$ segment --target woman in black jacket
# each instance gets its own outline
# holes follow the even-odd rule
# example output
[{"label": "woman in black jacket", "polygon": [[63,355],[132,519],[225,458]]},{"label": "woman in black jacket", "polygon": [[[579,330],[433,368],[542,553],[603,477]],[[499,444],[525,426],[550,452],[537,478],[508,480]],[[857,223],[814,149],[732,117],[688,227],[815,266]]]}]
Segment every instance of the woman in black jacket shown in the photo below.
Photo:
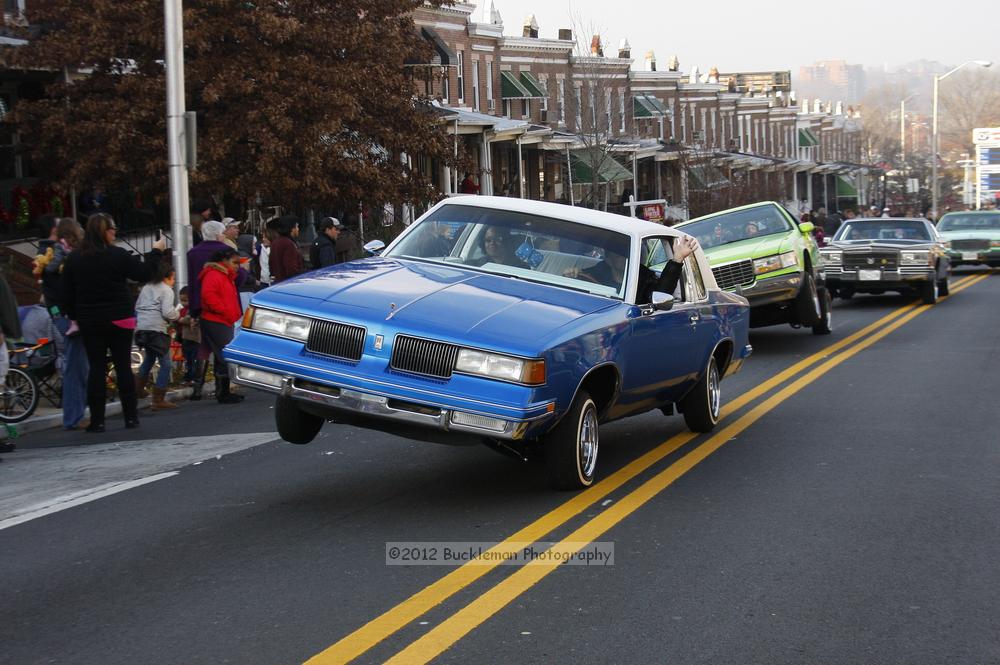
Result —
[{"label": "woman in black jacket", "polygon": [[78,250],[68,255],[64,263],[63,276],[63,303],[71,320],[77,320],[90,365],[87,388],[91,419],[87,432],[104,432],[106,358],[109,351],[113,362],[126,428],[138,427],[136,386],[131,367],[130,355],[135,324],[134,300],[127,281],[148,282],[151,272],[150,262],[162,261],[166,243],[162,236],[154,245],[147,263],[115,244],[117,227],[109,214],[97,213],[88,218],[84,238]]}]

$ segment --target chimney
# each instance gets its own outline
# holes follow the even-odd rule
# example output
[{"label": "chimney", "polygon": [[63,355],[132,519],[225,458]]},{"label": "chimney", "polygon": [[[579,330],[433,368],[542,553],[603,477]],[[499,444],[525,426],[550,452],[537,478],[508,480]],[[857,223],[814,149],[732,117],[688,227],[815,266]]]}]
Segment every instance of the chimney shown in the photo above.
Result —
[{"label": "chimney", "polygon": [[558,29],[558,39],[562,41],[573,41],[573,34],[571,29]]},{"label": "chimney", "polygon": [[717,67],[712,66],[708,73],[708,83],[715,84],[719,84],[719,72]]},{"label": "chimney", "polygon": [[809,99],[804,97],[801,101],[800,110],[801,113],[809,113]]},{"label": "chimney", "polygon": [[822,104],[821,100],[817,98],[813,102],[813,113],[817,113],[817,114],[822,112]]},{"label": "chimney", "polygon": [[596,57],[602,57],[604,56],[602,43],[599,35],[593,35],[591,43],[591,56]]},{"label": "chimney", "polygon": [[676,54],[672,55],[668,61],[668,70],[674,72],[679,71],[679,60]]},{"label": "chimney", "polygon": [[538,24],[533,13],[524,19],[523,28],[523,37],[530,38],[538,38]]},{"label": "chimney", "polygon": [[657,71],[656,66],[656,62],[654,50],[650,50],[646,52],[644,60],[645,66],[645,71],[653,72]]},{"label": "chimney", "polygon": [[618,51],[618,58],[627,59],[631,59],[631,48],[627,38],[622,38],[620,41]]},{"label": "chimney", "polygon": [[843,115],[843,102],[839,100],[836,104],[835,109],[835,114],[839,116],[839,115]]}]

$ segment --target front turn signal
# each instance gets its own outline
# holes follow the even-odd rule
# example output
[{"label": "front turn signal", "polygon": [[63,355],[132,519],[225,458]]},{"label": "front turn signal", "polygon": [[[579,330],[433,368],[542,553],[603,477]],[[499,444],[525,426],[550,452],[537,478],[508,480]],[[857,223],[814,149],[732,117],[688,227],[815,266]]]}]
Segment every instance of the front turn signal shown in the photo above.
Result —
[{"label": "front turn signal", "polygon": [[242,327],[246,329],[252,329],[252,327],[254,316],[254,311],[255,311],[253,306],[248,306],[242,318]]},{"label": "front turn signal", "polygon": [[525,365],[522,375],[524,383],[531,385],[540,385],[546,383],[546,369],[544,359],[533,360],[525,361]]}]

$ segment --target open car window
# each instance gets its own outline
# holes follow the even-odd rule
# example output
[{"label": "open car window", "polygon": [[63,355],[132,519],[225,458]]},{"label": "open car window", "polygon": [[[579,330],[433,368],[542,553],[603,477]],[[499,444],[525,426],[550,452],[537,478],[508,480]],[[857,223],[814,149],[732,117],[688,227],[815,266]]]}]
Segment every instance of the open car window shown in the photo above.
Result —
[{"label": "open car window", "polygon": [[462,265],[484,271],[564,287],[613,298],[624,299],[630,259],[630,239],[628,235],[609,229],[525,213],[472,206],[448,205],[437,209],[419,222],[382,256]]},{"label": "open car window", "polygon": [[[652,292],[657,289],[657,282],[668,262],[673,256],[672,243],[674,238],[666,236],[644,238],[641,247],[640,264],[638,286],[636,297],[636,304],[646,304],[651,301]],[[685,284],[683,278],[678,280],[677,286],[670,292],[678,303],[685,299]]]}]

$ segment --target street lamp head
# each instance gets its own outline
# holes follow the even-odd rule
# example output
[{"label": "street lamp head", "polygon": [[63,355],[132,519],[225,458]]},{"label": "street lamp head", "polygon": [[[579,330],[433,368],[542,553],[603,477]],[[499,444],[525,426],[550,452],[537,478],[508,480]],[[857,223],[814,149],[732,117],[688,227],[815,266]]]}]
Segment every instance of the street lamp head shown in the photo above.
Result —
[{"label": "street lamp head", "polygon": [[974,63],[975,64],[981,67],[988,68],[992,66],[992,61],[986,60],[975,60]]}]

